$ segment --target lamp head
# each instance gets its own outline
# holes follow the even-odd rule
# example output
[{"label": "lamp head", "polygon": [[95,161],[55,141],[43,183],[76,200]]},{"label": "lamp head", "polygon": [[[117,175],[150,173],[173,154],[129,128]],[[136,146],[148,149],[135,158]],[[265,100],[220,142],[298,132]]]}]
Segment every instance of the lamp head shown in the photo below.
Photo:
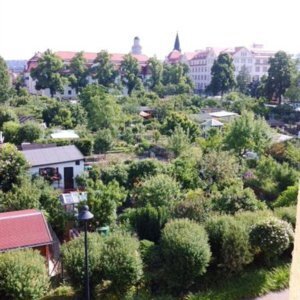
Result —
[{"label": "lamp head", "polygon": [[81,221],[85,222],[90,220],[93,219],[94,215],[89,211],[89,207],[86,205],[84,205],[80,211],[78,215],[78,220]]}]

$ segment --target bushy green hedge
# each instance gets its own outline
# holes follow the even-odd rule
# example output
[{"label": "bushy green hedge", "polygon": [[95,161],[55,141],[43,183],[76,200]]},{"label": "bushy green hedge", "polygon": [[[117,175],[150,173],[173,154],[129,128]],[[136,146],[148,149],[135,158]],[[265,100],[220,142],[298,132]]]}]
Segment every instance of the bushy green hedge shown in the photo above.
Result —
[{"label": "bushy green hedge", "polygon": [[147,179],[139,186],[135,189],[135,193],[137,200],[137,205],[140,206],[150,205],[155,207],[164,206],[168,206],[180,198],[180,187],[178,183],[174,179],[167,175],[160,174],[155,176],[150,177]]},{"label": "bushy green hedge", "polygon": [[297,204],[298,186],[296,185],[294,186],[288,186],[286,190],[282,192],[273,204],[273,207],[279,207],[295,205]]},{"label": "bushy green hedge", "polygon": [[16,251],[0,254],[0,299],[10,299],[14,300],[33,299],[31,300],[39,299],[46,293],[49,287],[49,279],[45,259],[40,255],[38,251],[28,250],[19,250],[21,251]]},{"label": "bushy green hedge", "polygon": [[291,225],[285,221],[280,220],[276,218],[269,218],[269,219],[258,223],[253,226],[250,232],[250,242],[252,246],[256,248],[258,252],[262,253],[267,263],[274,259],[278,258],[289,246],[293,240],[293,230]]},{"label": "bushy green hedge", "polygon": [[[84,261],[85,256],[84,251],[84,237],[82,234],[80,237],[62,245],[62,252],[63,266],[67,272],[73,286],[77,289],[83,289],[85,280]],[[90,284],[92,289],[100,282],[102,251],[103,245],[103,241],[101,237],[98,233],[88,233],[88,250],[89,268]]]},{"label": "bushy green hedge", "polygon": [[179,219],[168,222],[162,232],[161,245],[163,259],[164,278],[166,280],[168,287],[176,291],[180,291],[183,289],[188,289],[190,285],[194,282],[196,278],[205,273],[211,257],[210,248],[208,242],[208,238],[204,228],[196,223],[187,219]]},{"label": "bushy green hedge", "polygon": [[250,251],[249,238],[246,228],[236,221],[234,217],[228,216],[217,216],[208,220],[206,224],[206,229],[208,234],[212,252],[214,265],[222,269],[232,272],[240,271],[244,266],[252,261],[252,256]]},{"label": "bushy green hedge", "polygon": [[161,230],[170,217],[169,210],[165,207],[158,207],[156,208],[148,205],[148,206],[140,208],[135,209],[130,220],[138,235],[141,240],[144,239],[149,240],[154,242],[158,242],[161,234]]},{"label": "bushy green hedge", "polygon": [[[123,232],[118,231],[111,234],[107,237],[103,237],[96,233],[92,233],[88,234],[88,249],[89,267],[90,283],[92,292],[97,285],[102,284],[104,280],[110,283],[104,287],[115,293],[119,296],[132,286],[138,283],[143,274],[142,263],[139,252],[139,242],[128,234]],[[84,240],[82,235],[80,237],[63,245],[62,250],[63,263],[74,288],[83,290],[84,278]]]},{"label": "bushy green hedge", "polygon": [[288,207],[279,207],[274,209],[274,214],[279,218],[290,223],[293,227],[294,229],[296,225],[296,218],[297,210],[297,206],[290,206]]}]

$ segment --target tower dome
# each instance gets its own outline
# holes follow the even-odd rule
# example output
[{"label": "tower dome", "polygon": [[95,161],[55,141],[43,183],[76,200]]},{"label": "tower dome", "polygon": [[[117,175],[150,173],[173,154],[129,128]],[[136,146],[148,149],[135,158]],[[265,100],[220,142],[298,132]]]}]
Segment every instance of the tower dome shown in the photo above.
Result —
[{"label": "tower dome", "polygon": [[133,45],[131,51],[132,55],[133,54],[139,55],[142,54],[142,48],[140,44],[140,40],[139,37],[136,36],[134,39]]}]

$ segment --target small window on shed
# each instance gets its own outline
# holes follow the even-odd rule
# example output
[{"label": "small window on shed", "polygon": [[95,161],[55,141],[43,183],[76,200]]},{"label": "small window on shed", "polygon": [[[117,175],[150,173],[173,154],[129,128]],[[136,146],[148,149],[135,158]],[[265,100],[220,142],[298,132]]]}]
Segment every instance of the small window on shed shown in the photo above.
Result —
[{"label": "small window on shed", "polygon": [[76,165],[80,165],[80,160],[77,160],[75,163]]}]

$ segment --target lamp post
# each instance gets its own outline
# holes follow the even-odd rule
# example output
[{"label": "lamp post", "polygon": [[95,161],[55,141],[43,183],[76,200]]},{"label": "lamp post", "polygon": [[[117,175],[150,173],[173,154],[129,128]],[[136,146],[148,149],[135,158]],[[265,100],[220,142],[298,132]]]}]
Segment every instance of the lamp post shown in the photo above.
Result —
[{"label": "lamp post", "polygon": [[89,211],[89,207],[87,205],[83,206],[83,207],[78,215],[78,220],[84,223],[84,234],[85,254],[85,289],[86,295],[85,299],[88,300],[90,300],[90,292],[89,281],[89,277],[88,268],[89,270],[88,261],[88,251],[87,232],[87,225],[89,220],[93,219],[94,215]]}]

